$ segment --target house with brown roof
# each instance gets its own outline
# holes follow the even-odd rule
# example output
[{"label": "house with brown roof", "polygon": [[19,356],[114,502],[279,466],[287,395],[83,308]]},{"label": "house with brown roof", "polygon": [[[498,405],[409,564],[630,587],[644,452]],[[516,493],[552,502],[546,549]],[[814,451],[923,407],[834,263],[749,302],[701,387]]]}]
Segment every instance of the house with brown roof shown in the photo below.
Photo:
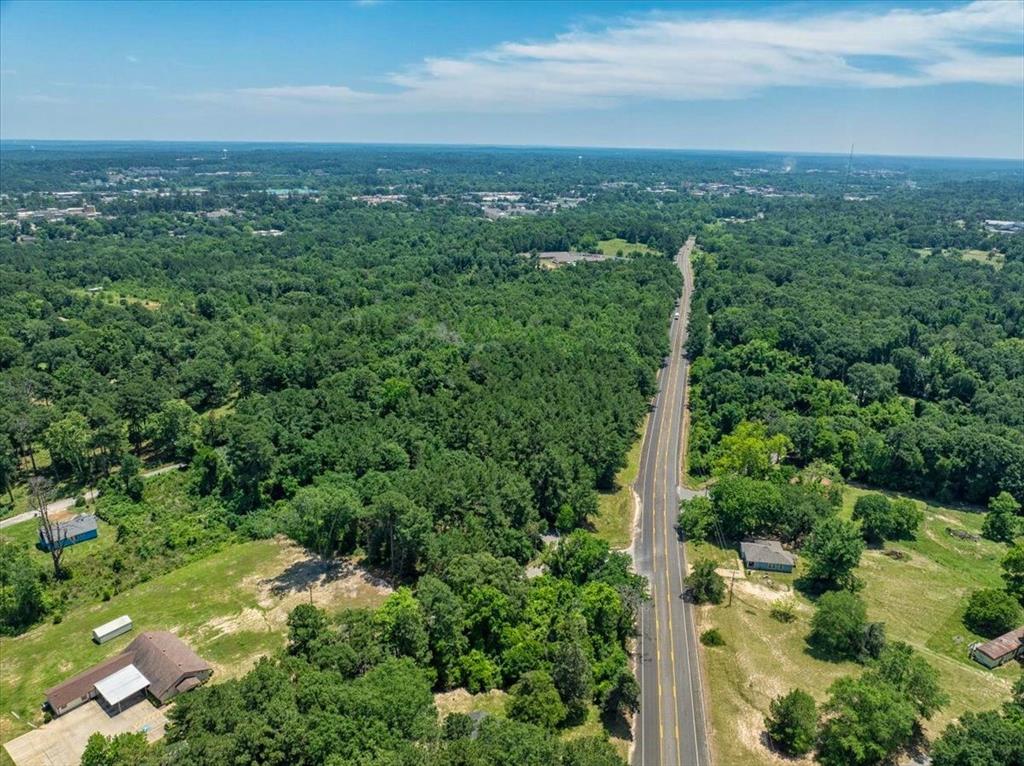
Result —
[{"label": "house with brown roof", "polygon": [[986,642],[971,644],[969,651],[972,659],[989,668],[995,668],[1024,655],[1024,626]]},{"label": "house with brown roof", "polygon": [[46,704],[55,715],[61,715],[93,699],[118,712],[125,706],[146,696],[163,705],[175,696],[198,686],[212,676],[212,668],[175,635],[165,631],[151,631],[138,635],[123,652],[46,691]]}]

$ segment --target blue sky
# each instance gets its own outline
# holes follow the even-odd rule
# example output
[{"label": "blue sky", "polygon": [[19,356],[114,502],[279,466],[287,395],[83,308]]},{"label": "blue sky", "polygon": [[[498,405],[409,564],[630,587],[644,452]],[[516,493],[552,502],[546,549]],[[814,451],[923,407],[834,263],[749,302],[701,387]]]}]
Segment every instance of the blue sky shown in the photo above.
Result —
[{"label": "blue sky", "polygon": [[0,2],[0,138],[48,139],[259,140],[571,145],[847,152],[852,142],[861,153],[1024,158],[1024,4],[1019,0],[988,2],[821,3],[393,2],[256,3]]}]

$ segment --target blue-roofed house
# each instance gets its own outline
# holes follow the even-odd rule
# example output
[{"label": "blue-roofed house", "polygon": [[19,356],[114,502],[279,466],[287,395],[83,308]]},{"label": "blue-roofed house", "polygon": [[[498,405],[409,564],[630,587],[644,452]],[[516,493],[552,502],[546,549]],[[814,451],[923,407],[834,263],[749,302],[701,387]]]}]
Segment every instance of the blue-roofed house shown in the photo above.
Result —
[{"label": "blue-roofed house", "polygon": [[49,551],[56,547],[63,548],[91,539],[98,538],[98,528],[96,516],[92,514],[79,514],[71,519],[53,524],[53,540],[50,539],[46,526],[39,527],[39,541],[36,546],[45,551]]}]

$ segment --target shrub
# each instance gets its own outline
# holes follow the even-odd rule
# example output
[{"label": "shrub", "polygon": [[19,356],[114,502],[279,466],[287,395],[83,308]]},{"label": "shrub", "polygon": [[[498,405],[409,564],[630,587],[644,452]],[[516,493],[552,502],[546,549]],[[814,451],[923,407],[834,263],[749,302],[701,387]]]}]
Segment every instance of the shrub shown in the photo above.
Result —
[{"label": "shrub", "polygon": [[794,621],[796,618],[796,603],[791,599],[784,599],[773,603],[770,610],[770,616],[774,619],[780,622],[787,623]]},{"label": "shrub", "polygon": [[717,647],[724,646],[726,642],[720,632],[716,627],[703,631],[700,638],[702,644],[711,647]]},{"label": "shrub", "polygon": [[694,565],[691,573],[686,577],[685,584],[690,590],[695,602],[700,603],[709,603],[718,604],[724,599],[725,591],[725,584],[723,579],[715,570],[715,563],[709,559],[699,559]]},{"label": "shrub", "polygon": [[814,745],[818,720],[817,709],[813,698],[807,693],[798,689],[794,689],[786,695],[773,699],[769,706],[770,714],[766,721],[766,730],[774,746],[783,753],[792,756],[801,756],[809,752]]},{"label": "shrub", "polygon": [[1012,630],[1021,623],[1021,609],[1016,599],[1004,590],[994,589],[982,589],[972,593],[968,600],[968,604],[964,615],[964,622],[969,629],[987,638],[992,638]]}]

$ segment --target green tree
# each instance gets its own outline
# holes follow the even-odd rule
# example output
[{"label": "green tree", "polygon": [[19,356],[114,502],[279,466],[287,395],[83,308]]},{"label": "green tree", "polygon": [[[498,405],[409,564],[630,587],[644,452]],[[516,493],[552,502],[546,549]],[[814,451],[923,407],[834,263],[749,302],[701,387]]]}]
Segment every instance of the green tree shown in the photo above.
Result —
[{"label": "green tree", "polygon": [[549,674],[540,670],[527,672],[510,690],[506,705],[506,714],[513,720],[534,724],[550,730],[556,728],[565,718],[567,711]]},{"label": "green tree", "polygon": [[473,649],[459,656],[457,662],[457,667],[448,671],[449,683],[459,678],[468,691],[474,694],[488,691],[501,685],[501,671],[497,664],[483,652],[477,649]]},{"label": "green tree", "polygon": [[602,709],[606,715],[627,717],[625,716],[638,712],[640,704],[640,689],[638,681],[632,672],[627,668],[621,668],[616,674],[602,697],[601,703]]},{"label": "green tree", "polygon": [[875,766],[886,761],[909,742],[914,732],[916,716],[913,704],[898,690],[891,685],[868,677],[857,678],[843,677],[834,682],[830,688],[830,696],[823,709],[825,715],[818,739],[816,757],[821,766]]},{"label": "green tree", "polygon": [[151,417],[147,425],[148,435],[157,450],[168,457],[179,460],[190,460],[199,441],[199,430],[197,413],[182,399],[171,399],[164,402]]},{"label": "green tree", "polygon": [[569,580],[579,585],[583,584],[603,566],[609,557],[609,545],[599,538],[582,530],[577,530],[561,540],[548,562],[548,567],[552,575]]},{"label": "green tree", "polygon": [[878,401],[884,401],[890,398],[895,394],[899,373],[896,367],[888,364],[871,364],[858,362],[851,365],[847,373],[847,385],[857,398],[859,404],[863,406]]},{"label": "green tree", "polygon": [[352,489],[338,483],[326,482],[322,484],[301,488],[292,499],[291,504],[295,517],[294,528],[290,531],[293,537],[325,558],[330,558],[339,553],[350,553],[356,545],[356,526],[362,510],[362,505]]},{"label": "green tree", "polygon": [[684,538],[691,541],[700,542],[712,539],[715,533],[715,516],[711,500],[703,496],[698,496],[688,500],[683,500],[680,504],[677,526]]},{"label": "green tree", "polygon": [[912,702],[920,718],[929,719],[940,709],[949,702],[949,697],[941,688],[937,671],[920,655],[915,652],[908,644],[901,642],[886,643],[878,659],[868,674],[888,683],[904,694]]},{"label": "green tree", "polygon": [[138,732],[127,732],[110,737],[105,736],[97,732],[90,736],[80,762],[81,766],[141,766],[145,760],[149,749],[145,733]]},{"label": "green tree", "polygon": [[808,636],[808,642],[823,655],[832,659],[853,659],[861,654],[864,632],[867,625],[865,604],[856,594],[844,590],[824,593],[817,601],[815,612],[811,620],[811,631]]},{"label": "green tree", "polygon": [[17,633],[29,627],[43,617],[48,609],[40,581],[40,572],[25,549],[5,540],[0,540],[0,633],[7,634]]},{"label": "green tree", "polygon": [[866,540],[873,542],[913,537],[923,518],[923,514],[913,500],[901,499],[891,501],[883,495],[869,493],[858,498],[854,506],[853,519],[861,521],[861,531]]},{"label": "green tree", "polygon": [[15,503],[13,488],[17,480],[19,463],[14,447],[0,434],[0,493],[6,493],[12,508]]},{"label": "green tree", "polygon": [[761,423],[741,422],[731,434],[723,437],[715,451],[713,459],[713,474],[718,475],[734,474],[759,479],[767,479],[792,450],[793,445],[789,438],[783,434],[768,435],[766,427]]},{"label": "green tree", "polygon": [[989,509],[985,516],[982,527],[982,535],[987,538],[999,542],[1012,543],[1018,533],[1019,523],[1017,516],[1021,506],[1009,493],[1004,491],[990,500]]},{"label": "green tree", "polygon": [[1018,543],[1009,549],[1001,561],[1002,575],[1007,591],[1015,596],[1024,605],[1024,546]]},{"label": "green tree", "polygon": [[121,469],[118,476],[121,482],[124,491],[127,496],[135,502],[139,502],[142,500],[144,491],[144,483],[141,474],[141,461],[133,455],[126,455],[122,462]]},{"label": "green tree", "polygon": [[117,411],[127,424],[128,438],[135,450],[136,454],[140,454],[146,431],[146,423],[159,406],[162,393],[159,386],[144,373],[126,371],[127,380],[120,381],[117,389]]},{"label": "green tree", "polygon": [[92,434],[87,421],[80,413],[72,411],[54,422],[48,427],[43,435],[43,441],[56,465],[70,471],[79,481],[86,482],[90,473],[90,451],[92,440]]},{"label": "green tree", "polygon": [[1003,491],[989,500],[989,511],[998,513],[1019,514],[1021,510],[1021,505],[1009,492]]},{"label": "green tree", "polygon": [[932,766],[1019,766],[1024,763],[1024,727],[1020,721],[1001,715],[996,711],[966,712],[959,720],[949,724],[931,746]]},{"label": "green tree", "polygon": [[327,622],[325,613],[314,605],[304,603],[296,606],[289,614],[287,619],[288,633],[288,653],[309,657],[313,646],[324,638],[327,628]]},{"label": "green tree", "polygon": [[888,498],[879,494],[868,494],[858,497],[855,503],[852,518],[861,522],[861,531],[866,540],[878,542],[886,539],[889,529],[889,520],[891,509],[891,504]]},{"label": "green tree", "polygon": [[565,718],[568,723],[578,723],[585,719],[589,705],[594,697],[594,682],[589,658],[579,642],[572,640],[564,640],[556,647],[551,660],[551,677],[566,708]]},{"label": "green tree", "polygon": [[813,698],[807,693],[799,689],[794,689],[787,694],[773,699],[769,707],[769,715],[766,719],[766,729],[773,746],[789,756],[801,756],[809,752],[814,747],[818,723],[818,712]]},{"label": "green tree", "polygon": [[396,657],[408,657],[420,665],[428,665],[431,659],[429,640],[423,610],[408,587],[401,587],[389,596],[374,614],[374,620],[380,631],[381,642]]},{"label": "green tree", "polygon": [[[465,611],[461,601],[447,584],[433,575],[423,575],[415,587],[415,594],[424,611],[430,647],[440,686],[447,689],[457,686],[463,676],[461,661],[468,649],[468,640],[465,634],[466,622]],[[486,683],[494,684],[492,675],[489,671],[485,673],[476,673],[477,685],[481,686]]]},{"label": "green tree", "polygon": [[855,569],[859,563],[864,544],[857,526],[853,523],[837,517],[826,517],[816,523],[802,551],[808,562],[807,571],[807,578],[818,587],[831,588],[844,587],[853,583]]},{"label": "green tree", "polygon": [[1012,595],[1003,590],[995,589],[982,589],[973,592],[969,597],[964,616],[964,622],[970,630],[988,638],[992,638],[1018,627],[1022,619],[1021,606]]},{"label": "green tree", "polygon": [[716,571],[714,560],[704,558],[697,560],[693,565],[692,571],[685,579],[685,583],[696,603],[709,603],[718,604],[723,601],[725,594],[725,585],[724,580]]}]

